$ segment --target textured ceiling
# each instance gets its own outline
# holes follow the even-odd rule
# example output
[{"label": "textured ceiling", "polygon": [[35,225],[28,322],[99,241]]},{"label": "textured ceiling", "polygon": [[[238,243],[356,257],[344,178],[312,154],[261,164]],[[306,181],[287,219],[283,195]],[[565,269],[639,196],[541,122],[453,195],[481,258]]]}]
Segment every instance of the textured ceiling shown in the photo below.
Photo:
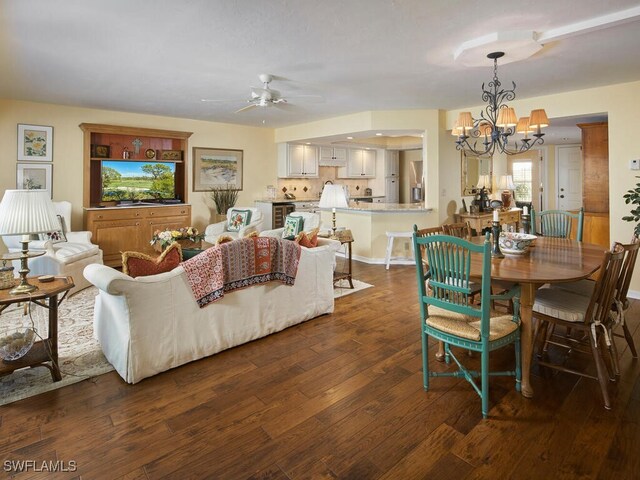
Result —
[{"label": "textured ceiling", "polygon": [[[489,13],[492,3],[445,0],[314,0],[0,0],[0,98],[6,98],[260,126],[278,127],[367,110],[398,109],[451,109],[480,104],[480,86],[493,76],[490,61],[483,67],[467,67],[454,60],[454,51],[465,42],[492,32],[518,30],[545,33],[557,28],[639,6],[638,1],[567,0],[513,1],[496,7]],[[634,19],[545,43],[542,49],[529,58],[504,65],[498,69],[502,83],[516,81],[518,99],[640,79],[640,24]],[[258,73],[274,74],[271,87],[280,91],[289,103],[235,113],[250,97],[250,86],[260,86]]]}]

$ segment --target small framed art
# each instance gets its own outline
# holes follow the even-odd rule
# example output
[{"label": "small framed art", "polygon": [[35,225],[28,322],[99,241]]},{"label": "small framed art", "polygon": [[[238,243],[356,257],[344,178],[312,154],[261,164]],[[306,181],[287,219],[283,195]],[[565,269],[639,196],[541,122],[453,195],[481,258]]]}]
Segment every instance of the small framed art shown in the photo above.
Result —
[{"label": "small framed art", "polygon": [[17,180],[16,185],[17,189],[26,189],[30,190],[34,189],[39,190],[47,190],[52,198],[52,164],[36,163],[17,163]]},{"label": "small framed art", "polygon": [[34,161],[51,162],[53,158],[52,156],[53,146],[53,127],[49,126],[42,126],[22,124],[18,124],[18,148],[17,157],[18,161]]}]

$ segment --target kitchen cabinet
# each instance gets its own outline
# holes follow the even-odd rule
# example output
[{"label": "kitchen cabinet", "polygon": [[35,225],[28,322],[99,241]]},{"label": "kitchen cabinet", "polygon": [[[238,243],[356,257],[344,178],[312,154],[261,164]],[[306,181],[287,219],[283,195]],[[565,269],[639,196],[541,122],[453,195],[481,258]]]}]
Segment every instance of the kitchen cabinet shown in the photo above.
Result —
[{"label": "kitchen cabinet", "polygon": [[309,178],[318,177],[318,147],[309,145],[287,144],[278,144],[278,178]]},{"label": "kitchen cabinet", "polygon": [[358,149],[349,149],[347,156],[347,167],[337,168],[337,178],[374,178],[376,173],[376,150]]},{"label": "kitchen cabinet", "polygon": [[589,123],[576,125],[581,128],[582,134],[583,178],[583,205],[585,212],[598,213],[609,213],[609,161],[608,128],[608,122]]},{"label": "kitchen cabinet", "polygon": [[395,150],[386,150],[385,153],[385,177],[392,177],[399,178],[399,151]]},{"label": "kitchen cabinet", "polygon": [[342,147],[334,147],[321,146],[319,149],[319,157],[320,155],[319,164],[321,166],[331,166],[342,167],[346,166],[347,162],[347,149]]},{"label": "kitchen cabinet", "polygon": [[102,249],[104,264],[111,266],[121,266],[122,252],[133,251],[156,255],[150,242],[156,230],[174,229],[191,226],[191,205],[180,205],[178,206],[143,207],[117,207],[108,209],[98,208],[85,208],[84,229],[92,232],[92,241]]}]

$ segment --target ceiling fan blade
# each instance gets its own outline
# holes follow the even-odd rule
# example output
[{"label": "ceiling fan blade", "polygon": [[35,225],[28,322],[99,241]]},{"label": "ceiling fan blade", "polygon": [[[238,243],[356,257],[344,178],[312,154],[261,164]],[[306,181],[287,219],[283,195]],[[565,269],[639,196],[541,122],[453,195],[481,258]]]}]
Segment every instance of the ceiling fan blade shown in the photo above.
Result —
[{"label": "ceiling fan blade", "polygon": [[239,109],[233,113],[239,113],[243,111],[248,110],[252,108],[259,106],[257,105],[253,103],[252,103],[248,105]]},{"label": "ceiling fan blade", "polygon": [[224,103],[227,102],[237,102],[237,100],[229,99],[201,99],[201,102]]}]

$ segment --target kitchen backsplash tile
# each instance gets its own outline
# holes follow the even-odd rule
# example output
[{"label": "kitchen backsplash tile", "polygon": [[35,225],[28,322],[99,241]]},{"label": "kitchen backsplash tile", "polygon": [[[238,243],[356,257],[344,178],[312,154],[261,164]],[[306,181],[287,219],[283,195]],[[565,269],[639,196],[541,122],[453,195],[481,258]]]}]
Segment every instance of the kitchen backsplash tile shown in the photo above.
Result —
[{"label": "kitchen backsplash tile", "polygon": [[[324,184],[328,181],[338,184],[348,185],[350,195],[364,195],[364,189],[369,187],[369,180],[348,179],[336,178],[336,167],[319,167],[319,177],[306,179],[295,178],[287,179],[278,179],[277,188],[277,194],[282,196],[282,189],[286,186],[287,192],[291,192],[298,197],[309,198],[319,198]],[[372,191],[373,196],[374,195],[383,193]],[[307,189],[306,193],[304,190],[305,186]]]}]

